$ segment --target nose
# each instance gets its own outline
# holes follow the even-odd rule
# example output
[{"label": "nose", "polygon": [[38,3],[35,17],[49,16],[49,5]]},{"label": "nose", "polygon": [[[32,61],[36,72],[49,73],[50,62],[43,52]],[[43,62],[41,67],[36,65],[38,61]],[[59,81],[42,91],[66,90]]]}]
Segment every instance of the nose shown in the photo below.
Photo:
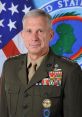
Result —
[{"label": "nose", "polygon": [[38,36],[37,32],[34,32],[32,35],[32,39],[33,41],[37,41],[38,40]]}]

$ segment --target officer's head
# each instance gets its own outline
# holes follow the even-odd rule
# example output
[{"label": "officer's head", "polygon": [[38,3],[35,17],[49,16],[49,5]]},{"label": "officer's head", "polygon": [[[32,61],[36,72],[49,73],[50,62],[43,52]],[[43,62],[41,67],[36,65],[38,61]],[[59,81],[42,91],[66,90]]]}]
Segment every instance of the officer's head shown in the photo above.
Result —
[{"label": "officer's head", "polygon": [[53,35],[52,25],[51,20],[51,16],[47,13],[42,10],[38,9],[34,10],[32,10],[27,13],[23,18],[23,27],[22,36],[24,40],[26,46],[28,50],[28,53],[37,55],[39,56],[48,52],[49,48],[49,41],[52,39]]}]

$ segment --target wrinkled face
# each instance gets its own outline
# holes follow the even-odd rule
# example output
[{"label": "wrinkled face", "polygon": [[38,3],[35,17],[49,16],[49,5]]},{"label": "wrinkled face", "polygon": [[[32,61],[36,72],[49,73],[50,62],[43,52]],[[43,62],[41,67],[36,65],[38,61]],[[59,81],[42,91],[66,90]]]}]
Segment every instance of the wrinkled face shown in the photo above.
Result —
[{"label": "wrinkled face", "polygon": [[47,21],[46,18],[45,18],[41,16],[36,16],[38,17],[29,17],[26,19],[25,19],[22,33],[21,33],[24,40],[24,42],[26,46],[27,50],[28,48],[28,53],[32,54],[36,54],[38,55],[40,53],[44,53],[48,51],[49,47],[49,42],[52,37],[53,37],[53,31],[50,29],[48,23],[47,25]]}]

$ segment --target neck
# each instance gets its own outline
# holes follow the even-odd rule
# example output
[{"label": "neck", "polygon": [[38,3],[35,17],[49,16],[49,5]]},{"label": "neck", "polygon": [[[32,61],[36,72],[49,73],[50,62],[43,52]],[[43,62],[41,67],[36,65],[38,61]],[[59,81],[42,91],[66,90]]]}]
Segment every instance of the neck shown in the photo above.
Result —
[{"label": "neck", "polygon": [[32,61],[36,61],[38,59],[42,56],[47,55],[49,51],[49,49],[45,52],[43,52],[39,54],[34,54],[28,53],[28,55]]}]

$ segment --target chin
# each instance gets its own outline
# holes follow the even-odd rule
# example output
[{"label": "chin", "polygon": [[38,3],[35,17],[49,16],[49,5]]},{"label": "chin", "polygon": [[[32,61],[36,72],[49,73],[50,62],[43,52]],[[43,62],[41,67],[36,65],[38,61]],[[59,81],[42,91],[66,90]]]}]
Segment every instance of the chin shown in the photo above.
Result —
[{"label": "chin", "polygon": [[41,52],[40,50],[32,50],[28,52],[31,54],[37,54]]}]

